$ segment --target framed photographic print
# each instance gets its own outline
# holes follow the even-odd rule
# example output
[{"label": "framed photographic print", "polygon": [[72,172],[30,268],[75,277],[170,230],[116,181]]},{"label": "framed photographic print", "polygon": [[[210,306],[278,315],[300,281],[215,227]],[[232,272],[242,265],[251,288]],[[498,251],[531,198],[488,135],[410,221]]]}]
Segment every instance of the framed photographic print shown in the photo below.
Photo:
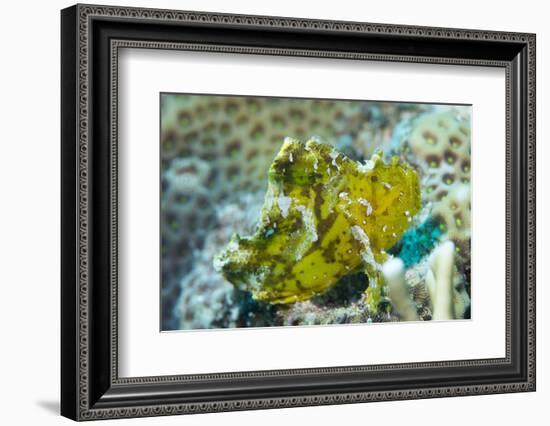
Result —
[{"label": "framed photographic print", "polygon": [[133,417],[527,391],[535,391],[535,35],[502,32],[84,5],[77,5],[61,11],[62,96],[62,414],[75,420]]}]

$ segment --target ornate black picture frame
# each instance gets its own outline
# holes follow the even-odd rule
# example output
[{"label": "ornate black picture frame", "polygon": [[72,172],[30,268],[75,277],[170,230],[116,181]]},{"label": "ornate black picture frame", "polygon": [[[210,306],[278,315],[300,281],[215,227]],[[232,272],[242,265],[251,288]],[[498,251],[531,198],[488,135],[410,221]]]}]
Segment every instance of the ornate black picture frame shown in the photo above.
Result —
[{"label": "ornate black picture frame", "polygon": [[[61,300],[62,339],[61,414],[75,420],[84,420],[287,407],[529,391],[535,391],[535,34],[345,22],[84,5],[76,5],[61,12],[62,90],[62,149],[62,267]],[[506,264],[506,354],[505,358],[402,364],[394,364],[193,375],[123,378],[118,376],[117,277],[117,52],[120,47],[172,49],[365,60],[501,67],[506,71],[506,177]]]}]

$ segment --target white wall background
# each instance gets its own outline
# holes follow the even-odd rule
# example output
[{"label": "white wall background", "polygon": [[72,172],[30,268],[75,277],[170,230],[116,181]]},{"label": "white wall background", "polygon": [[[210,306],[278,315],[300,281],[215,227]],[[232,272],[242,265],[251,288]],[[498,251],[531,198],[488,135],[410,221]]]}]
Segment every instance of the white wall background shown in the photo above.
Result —
[{"label": "white wall background", "polygon": [[[2,203],[0,209],[0,407],[0,417],[5,425],[33,424],[48,425],[69,424],[68,420],[58,416],[59,392],[59,114],[59,10],[73,3],[61,0],[12,2],[2,5],[0,84],[0,192]],[[532,32],[537,33],[538,181],[538,333],[538,389],[536,393],[486,396],[232,413],[179,417],[109,421],[102,424],[270,425],[310,423],[332,425],[352,421],[365,424],[456,425],[474,424],[483,421],[501,425],[544,424],[550,395],[549,343],[550,339],[549,291],[547,285],[550,275],[544,266],[550,256],[546,238],[550,237],[550,230],[545,218],[550,217],[550,203],[544,194],[550,182],[550,169],[544,162],[550,155],[550,129],[545,119],[550,113],[549,79],[550,73],[550,29],[547,24],[548,13],[544,9],[545,2],[535,0],[513,1],[504,0],[483,2],[468,0],[445,3],[441,1],[401,1],[365,2],[342,0],[332,2],[283,0],[272,1],[232,0],[133,0],[105,1],[102,4],[120,4],[137,6],[391,23]]]}]

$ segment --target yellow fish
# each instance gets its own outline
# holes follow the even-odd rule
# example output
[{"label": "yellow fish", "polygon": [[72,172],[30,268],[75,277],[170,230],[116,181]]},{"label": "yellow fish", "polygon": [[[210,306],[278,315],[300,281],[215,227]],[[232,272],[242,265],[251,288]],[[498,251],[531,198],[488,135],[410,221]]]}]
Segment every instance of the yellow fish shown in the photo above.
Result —
[{"label": "yellow fish", "polygon": [[255,299],[272,303],[290,303],[306,300],[330,288],[346,275],[364,270],[370,279],[366,297],[373,311],[382,297],[378,278],[380,266],[387,258],[386,251],[398,241],[420,208],[420,190],[418,177],[414,169],[394,158],[389,165],[384,163],[379,151],[363,164],[345,156],[330,145],[320,143],[312,139],[305,143],[287,137],[269,170],[268,185],[259,223],[255,235],[244,237],[234,235],[228,245],[215,257],[214,266],[232,283],[242,289],[250,291]]}]

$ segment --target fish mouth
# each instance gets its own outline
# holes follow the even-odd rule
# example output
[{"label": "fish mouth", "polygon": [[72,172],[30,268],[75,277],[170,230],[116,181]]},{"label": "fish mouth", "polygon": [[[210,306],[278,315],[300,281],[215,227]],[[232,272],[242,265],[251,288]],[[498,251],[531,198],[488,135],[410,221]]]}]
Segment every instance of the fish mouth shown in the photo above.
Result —
[{"label": "fish mouth", "polygon": [[229,282],[241,289],[248,291],[253,283],[258,283],[260,279],[265,278],[265,272],[262,266],[253,264],[250,260],[253,254],[251,249],[242,243],[245,239],[240,238],[237,234],[231,240],[228,246],[224,250],[214,257],[213,265],[215,270],[222,274]]}]

